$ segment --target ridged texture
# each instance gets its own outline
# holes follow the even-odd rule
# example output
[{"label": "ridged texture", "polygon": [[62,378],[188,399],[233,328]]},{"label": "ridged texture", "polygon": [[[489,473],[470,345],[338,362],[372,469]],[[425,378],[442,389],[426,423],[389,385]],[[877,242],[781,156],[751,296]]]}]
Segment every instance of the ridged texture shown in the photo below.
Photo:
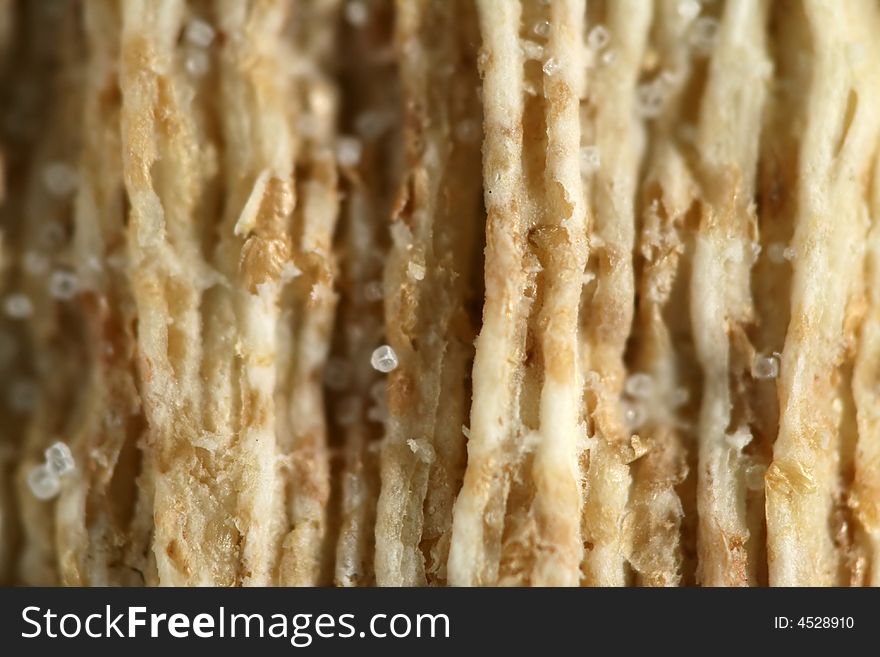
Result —
[{"label": "ridged texture", "polygon": [[[0,1],[0,523],[0,583],[35,585],[504,585],[627,586],[880,585],[880,68],[880,7],[875,0],[549,0],[94,0],[78,3]],[[32,479],[50,444],[68,445],[77,466],[41,499]],[[382,373],[370,364],[375,348],[393,349],[395,364]]]}]

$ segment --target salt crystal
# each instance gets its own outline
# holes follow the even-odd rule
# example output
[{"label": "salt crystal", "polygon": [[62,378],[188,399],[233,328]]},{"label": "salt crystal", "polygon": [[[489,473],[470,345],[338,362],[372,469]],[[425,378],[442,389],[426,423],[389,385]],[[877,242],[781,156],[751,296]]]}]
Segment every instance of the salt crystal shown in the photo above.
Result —
[{"label": "salt crystal", "polygon": [[424,279],[426,272],[425,266],[419,262],[409,261],[407,267],[408,276],[417,281],[420,281]]},{"label": "salt crystal", "polygon": [[524,56],[527,60],[539,60],[543,59],[544,53],[544,47],[535,41],[527,40],[522,40],[521,45]]},{"label": "salt crystal", "polygon": [[654,388],[654,381],[650,375],[643,373],[635,373],[626,378],[624,385],[624,392],[635,399],[646,399],[652,396]]},{"label": "salt crystal", "polygon": [[350,0],[346,5],[344,12],[347,22],[354,27],[362,27],[367,24],[369,16],[369,10],[365,3],[360,0]]},{"label": "salt crystal", "polygon": [[779,363],[778,359],[775,355],[767,356],[756,354],[752,363],[752,375],[754,378],[764,380],[777,378],[779,375]]},{"label": "salt crystal", "polygon": [[646,419],[646,412],[642,405],[638,403],[624,403],[624,421],[629,431],[635,431],[643,425]]},{"label": "salt crystal", "polygon": [[29,297],[23,293],[14,293],[7,296],[4,302],[4,310],[8,317],[15,319],[24,319],[30,317],[33,313],[33,305]]},{"label": "salt crystal", "polygon": [[59,478],[51,469],[48,464],[44,463],[36,466],[29,471],[27,478],[27,485],[35,497],[40,500],[48,500],[53,498],[59,494],[61,486]]},{"label": "salt crystal", "polygon": [[42,174],[43,182],[49,192],[56,197],[62,197],[67,196],[75,190],[78,184],[78,178],[76,170],[69,165],[63,162],[54,162],[47,165],[43,170]]},{"label": "salt crystal", "polygon": [[60,477],[75,470],[75,461],[68,445],[61,441],[57,441],[49,447],[44,452],[47,464],[49,468],[56,476]]},{"label": "salt crystal", "polygon": [[774,242],[767,245],[766,251],[768,259],[775,264],[781,264],[794,257],[794,249],[783,243],[779,242]]},{"label": "salt crystal", "polygon": [[610,32],[602,25],[598,25],[589,32],[587,39],[588,44],[591,49],[597,52],[603,50],[610,42]]},{"label": "salt crystal", "polygon": [[435,457],[435,453],[432,445],[427,441],[429,440],[423,438],[421,439],[408,439],[407,444],[411,450],[422,463],[429,464],[433,462]]},{"label": "salt crystal", "polygon": [[189,52],[186,56],[184,65],[187,71],[194,77],[200,77],[206,75],[210,69],[210,58],[207,52],[199,49]]},{"label": "salt crystal", "polygon": [[752,440],[752,435],[748,428],[749,427],[741,426],[731,434],[727,434],[726,438],[729,445],[736,450],[741,452]]},{"label": "salt crystal", "polygon": [[556,59],[551,57],[552,58],[547,59],[542,68],[543,72],[548,76],[553,76],[558,72],[560,68],[560,64]]},{"label": "salt crystal", "polygon": [[199,47],[206,48],[213,42],[216,33],[212,26],[207,22],[201,19],[196,18],[189,21],[186,26],[185,31],[185,40],[194,45]]},{"label": "salt crystal", "polygon": [[762,490],[765,485],[766,466],[759,464],[752,464],[745,469],[745,482],[748,489],[753,491]]},{"label": "salt crystal", "polygon": [[551,31],[551,26],[549,21],[538,21],[533,27],[533,31],[535,35],[542,37],[548,37]]},{"label": "salt crystal", "polygon": [[52,273],[49,282],[49,292],[52,297],[59,300],[71,300],[75,295],[78,288],[78,277],[72,272],[60,270]]},{"label": "salt crystal", "polygon": [[698,16],[701,10],[700,3],[696,0],[681,0],[677,7],[677,12],[685,21],[689,22]]},{"label": "salt crystal", "polygon": [[362,154],[362,143],[356,138],[347,136],[343,136],[337,140],[336,151],[336,156],[340,165],[344,167],[349,168],[357,166],[360,161]]},{"label": "salt crystal", "polygon": [[374,369],[383,373],[389,373],[398,367],[398,359],[393,349],[387,345],[382,345],[373,351],[371,358],[371,364]]}]

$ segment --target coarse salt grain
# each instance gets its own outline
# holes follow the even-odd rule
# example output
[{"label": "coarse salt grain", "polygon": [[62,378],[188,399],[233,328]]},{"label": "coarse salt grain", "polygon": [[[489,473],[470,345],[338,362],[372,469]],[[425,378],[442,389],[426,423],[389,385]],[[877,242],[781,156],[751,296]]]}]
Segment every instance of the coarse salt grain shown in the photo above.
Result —
[{"label": "coarse salt grain", "polygon": [[560,63],[556,59],[552,57],[546,60],[542,68],[543,72],[548,76],[553,76],[559,71],[560,67]]},{"label": "coarse salt grain", "polygon": [[422,438],[420,439],[408,439],[407,444],[411,450],[422,463],[429,464],[433,462],[435,457],[435,452],[432,445],[428,441],[427,439]]},{"label": "coarse salt grain", "polygon": [[408,276],[416,281],[420,281],[424,279],[426,273],[426,269],[424,265],[418,262],[410,261],[407,265]]},{"label": "coarse salt grain", "polygon": [[624,392],[635,399],[647,399],[652,396],[654,388],[654,382],[652,377],[645,373],[635,373],[626,378],[624,385]]},{"label": "coarse salt grain", "polygon": [[681,0],[677,7],[677,12],[685,21],[689,22],[696,18],[700,14],[701,8],[700,3],[696,0]]},{"label": "coarse salt grain", "polygon": [[200,77],[206,75],[210,69],[210,56],[204,50],[199,49],[191,51],[186,55],[184,64],[188,73],[195,77]]},{"label": "coarse salt grain", "polygon": [[551,30],[551,26],[549,21],[539,21],[534,24],[533,29],[533,33],[538,36],[545,37],[549,36]]},{"label": "coarse salt grain", "polygon": [[57,441],[46,449],[44,453],[47,465],[54,474],[59,477],[63,476],[75,470],[76,465],[71,451],[69,447],[65,442]]},{"label": "coarse salt grain", "polygon": [[524,57],[528,60],[539,60],[543,59],[544,53],[544,47],[535,41],[527,40],[522,40],[521,45]]},{"label": "coarse salt grain", "polygon": [[337,139],[336,150],[336,156],[338,161],[341,166],[348,168],[357,166],[361,159],[363,147],[361,141],[354,137],[344,136]]},{"label": "coarse salt grain", "polygon": [[189,21],[186,26],[185,31],[185,40],[194,45],[204,48],[210,46],[214,39],[216,34],[214,28],[207,22],[201,19],[196,18]]},{"label": "coarse salt grain", "polygon": [[741,452],[752,440],[752,435],[748,428],[748,427],[743,426],[734,431],[733,433],[727,434],[726,438],[729,445],[736,450]]},{"label": "coarse salt grain", "polygon": [[27,484],[32,493],[37,499],[45,501],[54,498],[60,491],[60,479],[51,469],[48,464],[43,463],[32,468],[28,474],[27,479]]},{"label": "coarse salt grain", "polygon": [[50,194],[57,197],[63,197],[72,193],[76,188],[78,184],[78,178],[76,170],[65,162],[53,162],[46,165],[42,173],[43,182]]},{"label": "coarse salt grain", "polygon": [[388,345],[382,345],[374,350],[371,356],[371,366],[376,370],[383,373],[389,373],[398,367],[398,361],[395,351]]},{"label": "coarse salt grain", "polygon": [[610,32],[602,25],[598,25],[589,32],[587,39],[587,43],[592,50],[597,52],[602,50],[607,47],[610,42]]},{"label": "coarse salt grain", "polygon": [[14,293],[7,296],[4,301],[4,310],[7,316],[14,319],[24,319],[30,317],[33,312],[33,305],[29,297],[23,293]]},{"label": "coarse salt grain", "polygon": [[748,489],[755,491],[763,489],[765,485],[765,477],[767,469],[765,465],[759,464],[752,464],[745,469],[745,482]]},{"label": "coarse salt grain", "polygon": [[781,264],[787,261],[794,259],[795,254],[795,250],[791,247],[781,242],[774,242],[767,245],[766,252],[768,259],[775,264]]},{"label": "coarse salt grain", "polygon": [[779,373],[779,363],[777,355],[765,356],[758,354],[754,358],[752,364],[752,374],[754,378],[762,380],[774,379],[778,377]]},{"label": "coarse salt grain", "polygon": [[624,421],[627,427],[630,431],[634,431],[640,428],[645,422],[647,415],[643,406],[639,403],[624,403]]},{"label": "coarse salt grain", "polygon": [[60,270],[52,273],[49,282],[49,291],[51,296],[58,300],[69,300],[74,297],[78,289],[78,277],[73,272]]},{"label": "coarse salt grain", "polygon": [[344,13],[346,21],[351,25],[355,27],[362,27],[367,24],[369,17],[369,9],[363,1],[359,0],[349,0],[345,7]]}]

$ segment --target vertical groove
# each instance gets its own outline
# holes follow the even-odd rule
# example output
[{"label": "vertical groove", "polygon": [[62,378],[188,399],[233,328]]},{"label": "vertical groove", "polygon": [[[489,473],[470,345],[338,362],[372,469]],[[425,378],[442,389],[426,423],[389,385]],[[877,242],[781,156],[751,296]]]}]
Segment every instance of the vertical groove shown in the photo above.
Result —
[{"label": "vertical groove", "polygon": [[469,2],[398,2],[397,37],[406,118],[405,144],[408,169],[391,227],[393,243],[386,271],[386,328],[388,340],[399,358],[399,367],[390,375],[388,433],[382,456],[382,488],[377,511],[376,575],[379,584],[411,585],[444,583],[453,503],[463,474],[464,437],[462,428],[467,418],[466,381],[471,367],[473,332],[465,307],[466,293],[473,283],[470,269],[483,227],[479,178],[480,114],[471,96],[477,84]]}]

